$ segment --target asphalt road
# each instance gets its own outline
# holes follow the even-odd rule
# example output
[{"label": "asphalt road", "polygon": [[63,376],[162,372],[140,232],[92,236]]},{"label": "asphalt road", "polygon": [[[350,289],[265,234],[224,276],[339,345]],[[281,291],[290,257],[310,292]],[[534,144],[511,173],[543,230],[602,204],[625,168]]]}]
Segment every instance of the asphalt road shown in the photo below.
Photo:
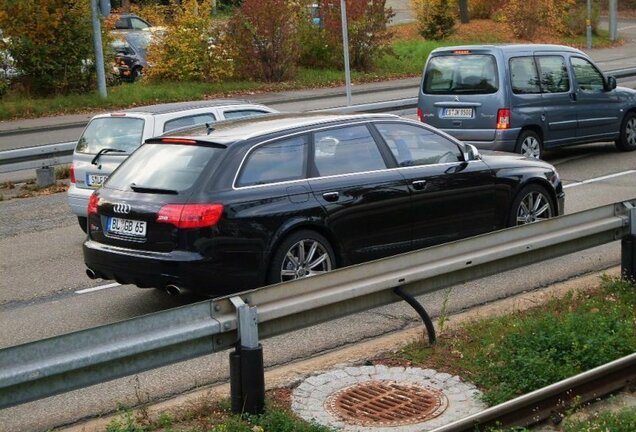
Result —
[{"label": "asphalt road", "polygon": [[[0,281],[0,347],[5,347],[129,318],[193,302],[199,299],[191,297],[169,297],[155,290],[143,290],[130,286],[113,286],[109,282],[89,280],[85,275],[81,254],[82,233],[66,206],[64,193],[50,196],[0,202],[0,249],[2,277]],[[118,402],[136,403],[136,386],[151,398],[162,398],[203,385],[228,380],[227,352],[140,374],[137,379],[131,377],[0,411],[0,423],[2,431],[43,430],[89,416],[114,410]],[[557,166],[566,186],[566,212],[570,213],[600,205],[636,197],[636,153],[618,153],[611,144],[591,144],[550,152],[545,157]],[[285,363],[409,326],[417,325],[415,314],[405,305],[396,304],[265,341],[265,357],[268,367]],[[453,288],[449,297],[449,309],[459,310],[494,299],[541,286],[579,274],[609,267],[619,262],[620,250],[618,242],[571,256],[509,272]],[[422,302],[433,315],[437,315],[444,300],[444,292],[422,297]],[[104,288],[93,291],[89,288]]]}]

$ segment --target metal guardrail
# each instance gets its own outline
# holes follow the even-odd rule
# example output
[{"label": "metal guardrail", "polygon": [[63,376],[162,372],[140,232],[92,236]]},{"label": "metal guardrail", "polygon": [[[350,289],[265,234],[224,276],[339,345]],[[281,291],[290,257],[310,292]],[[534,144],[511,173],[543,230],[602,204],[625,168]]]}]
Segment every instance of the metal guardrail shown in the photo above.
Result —
[{"label": "metal guardrail", "polygon": [[[50,144],[6,151],[0,151],[0,174],[55,165],[71,163],[75,141],[66,143]],[[346,113],[361,112],[380,112],[395,111],[402,116],[410,109],[417,108],[417,98],[406,98],[380,102],[324,109],[319,111],[333,111]],[[616,78],[624,78],[636,76],[636,67],[606,71],[605,75],[612,75]],[[21,134],[28,133],[28,130],[18,130],[14,134]],[[73,124],[77,128],[80,124]],[[10,135],[10,133],[3,133],[3,135]],[[63,124],[60,128],[64,128]]]},{"label": "metal guardrail", "polygon": [[600,207],[534,224],[508,229],[333,271],[323,275],[265,287],[214,300],[205,301],[120,322],[0,350],[0,409],[230,348],[237,342],[237,326],[236,305],[244,302],[257,310],[259,337],[266,338],[399,301],[392,289],[398,286],[411,295],[420,295],[496,273],[608,243],[630,235],[630,218],[635,220],[635,199]]}]

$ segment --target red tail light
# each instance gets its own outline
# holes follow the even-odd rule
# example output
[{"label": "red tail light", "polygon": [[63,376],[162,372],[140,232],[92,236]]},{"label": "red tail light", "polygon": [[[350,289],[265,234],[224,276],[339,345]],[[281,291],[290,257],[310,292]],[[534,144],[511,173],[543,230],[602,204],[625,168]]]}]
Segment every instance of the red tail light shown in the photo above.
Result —
[{"label": "red tail light", "polygon": [[507,129],[511,127],[510,122],[510,110],[506,108],[502,108],[498,110],[497,116],[497,120],[496,129]]},{"label": "red tail light", "polygon": [[88,216],[92,215],[93,214],[97,214],[98,203],[99,199],[95,193],[92,193],[89,199],[87,209]]},{"label": "red tail light", "polygon": [[70,183],[76,184],[76,180],[75,173],[74,164],[71,164],[69,168],[69,171]]},{"label": "red tail light", "polygon": [[223,204],[167,204],[160,209],[156,220],[157,223],[166,223],[171,224],[179,228],[201,228],[214,226],[219,220],[223,211]]},{"label": "red tail light", "polygon": [[417,111],[417,115],[420,121],[423,122],[424,122],[424,118],[423,111],[418,106]]}]

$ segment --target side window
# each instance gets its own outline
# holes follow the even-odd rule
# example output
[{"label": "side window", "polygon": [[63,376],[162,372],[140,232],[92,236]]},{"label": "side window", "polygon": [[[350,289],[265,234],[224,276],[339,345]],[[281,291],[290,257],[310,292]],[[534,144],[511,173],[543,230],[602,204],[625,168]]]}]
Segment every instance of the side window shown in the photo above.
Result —
[{"label": "side window", "polygon": [[533,94],[540,93],[539,79],[534,59],[533,57],[516,57],[509,60],[510,68],[510,76],[513,93],[518,94]]},{"label": "side window", "polygon": [[214,115],[210,113],[201,113],[201,114],[186,116],[171,120],[166,122],[164,125],[163,131],[164,133],[169,131],[187,127],[192,126],[202,125],[206,123],[211,123],[217,120]]},{"label": "side window", "polygon": [[300,136],[271,143],[258,147],[251,152],[247,158],[244,164],[239,177],[238,186],[246,186],[271,183],[305,178],[308,141],[307,136]]},{"label": "side window", "polygon": [[571,60],[572,67],[577,84],[579,89],[583,91],[599,93],[604,91],[604,79],[602,74],[586,59],[576,57],[572,57]]},{"label": "side window", "polygon": [[126,18],[119,18],[116,23],[115,26],[116,29],[127,29],[129,28],[128,19]]},{"label": "side window", "polygon": [[224,119],[234,119],[254,116],[267,114],[270,112],[253,109],[243,109],[245,110],[240,110],[224,111]]},{"label": "side window", "polygon": [[377,123],[376,127],[386,142],[397,161],[399,166],[428,165],[432,164],[449,163],[463,161],[463,156],[461,151],[455,143],[444,137],[426,129],[412,125],[408,125],[401,123]]},{"label": "side window", "polygon": [[561,56],[539,56],[537,58],[540,74],[540,81],[543,93],[556,93],[569,91],[570,87],[568,73],[564,58]]},{"label": "side window", "polygon": [[323,131],[315,134],[314,139],[314,161],[318,176],[325,176],[385,169],[386,165],[375,141],[366,126],[361,125]]},{"label": "side window", "polygon": [[136,30],[140,30],[150,27],[147,23],[142,20],[133,17],[132,19],[131,17],[131,25],[132,29]]}]

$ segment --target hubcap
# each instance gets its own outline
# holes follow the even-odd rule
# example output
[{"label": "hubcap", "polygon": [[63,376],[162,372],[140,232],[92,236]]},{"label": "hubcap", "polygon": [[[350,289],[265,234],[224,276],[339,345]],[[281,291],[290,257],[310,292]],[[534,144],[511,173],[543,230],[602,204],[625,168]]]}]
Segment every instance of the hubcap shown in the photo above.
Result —
[{"label": "hubcap", "polygon": [[527,157],[539,159],[540,155],[540,144],[538,140],[532,136],[528,136],[523,140],[521,147],[521,154]]},{"label": "hubcap", "polygon": [[545,220],[552,217],[552,209],[548,198],[539,192],[529,192],[522,200],[517,211],[517,217],[516,219],[517,225],[522,225],[539,221]]},{"label": "hubcap", "polygon": [[315,240],[304,239],[291,246],[286,255],[281,267],[281,281],[284,281],[313,276],[330,271],[332,267],[331,259],[325,247],[319,242]]},{"label": "hubcap", "polygon": [[627,144],[631,147],[632,146],[636,146],[636,118],[632,118],[627,122],[625,132]]}]

